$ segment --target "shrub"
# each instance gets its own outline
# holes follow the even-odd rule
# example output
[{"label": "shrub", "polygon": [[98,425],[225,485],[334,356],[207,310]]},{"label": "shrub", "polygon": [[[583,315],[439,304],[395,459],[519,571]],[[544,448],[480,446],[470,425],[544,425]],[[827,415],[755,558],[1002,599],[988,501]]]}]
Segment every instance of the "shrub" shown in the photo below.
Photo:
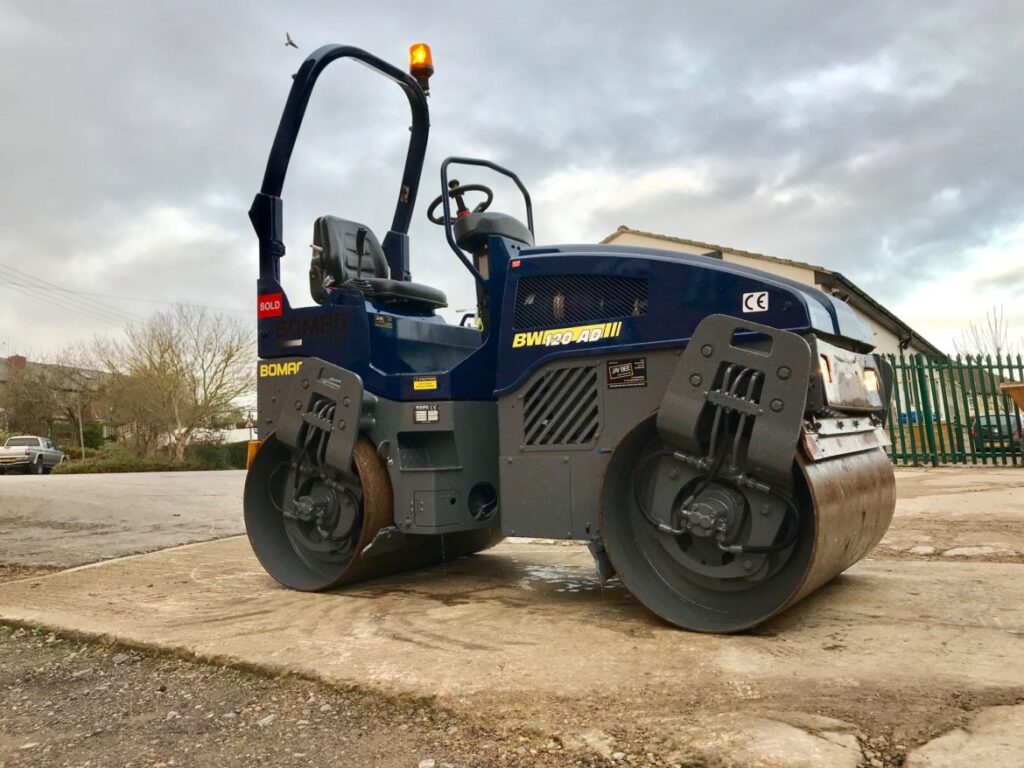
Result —
[{"label": "shrub", "polygon": [[249,441],[242,441],[231,443],[224,445],[228,452],[229,462],[230,468],[241,469],[246,469],[247,465]]},{"label": "shrub", "polygon": [[[83,458],[81,446],[74,444],[69,444],[65,443],[57,446],[57,448],[67,455],[67,460],[80,460]],[[85,450],[85,459],[90,459],[100,457],[100,451],[96,448],[92,448],[87,446]]]},{"label": "shrub", "polygon": [[98,449],[104,444],[102,423],[97,422],[88,422],[83,425],[83,436],[85,445],[87,449]]},{"label": "shrub", "polygon": [[79,459],[80,449],[68,451],[68,460],[53,469],[55,474],[109,473],[164,471],[174,471],[180,469],[195,469],[195,465],[173,465],[167,455],[148,458],[140,458],[125,444],[118,442],[104,443],[98,450],[86,450],[86,460]]},{"label": "shrub", "polygon": [[139,458],[125,443],[109,442],[103,444],[98,450],[86,449],[86,460],[79,459],[82,450],[69,447],[62,448],[70,459],[54,468],[54,473],[61,474],[188,471],[245,468],[247,452],[247,442],[224,444],[212,443],[187,446],[185,462],[180,464],[173,463],[167,451],[151,458]]},{"label": "shrub", "polygon": [[133,457],[119,458],[107,458],[99,457],[97,458],[62,463],[53,469],[54,474],[114,473],[143,472],[188,471],[200,470],[200,466],[192,462],[176,464],[166,460],[156,459],[141,459]]},{"label": "shrub", "polygon": [[195,462],[203,469],[244,469],[246,465],[247,451],[247,441],[232,443],[208,443],[191,445],[186,448],[185,456],[187,461]]}]

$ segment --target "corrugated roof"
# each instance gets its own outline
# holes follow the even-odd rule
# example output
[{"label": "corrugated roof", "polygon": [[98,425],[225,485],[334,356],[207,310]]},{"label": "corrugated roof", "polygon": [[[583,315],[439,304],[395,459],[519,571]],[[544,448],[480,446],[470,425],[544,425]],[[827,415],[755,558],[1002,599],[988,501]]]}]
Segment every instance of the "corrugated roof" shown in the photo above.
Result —
[{"label": "corrugated roof", "polygon": [[620,234],[630,234],[668,242],[672,242],[709,251],[726,252],[772,263],[812,270],[818,284],[830,290],[842,292],[857,299],[854,303],[864,305],[859,308],[879,323],[893,331],[901,341],[911,343],[929,354],[944,355],[942,351],[915,331],[907,324],[841,273],[821,266],[720,245],[644,231],[621,225],[616,231],[602,240],[601,244],[611,244]]}]

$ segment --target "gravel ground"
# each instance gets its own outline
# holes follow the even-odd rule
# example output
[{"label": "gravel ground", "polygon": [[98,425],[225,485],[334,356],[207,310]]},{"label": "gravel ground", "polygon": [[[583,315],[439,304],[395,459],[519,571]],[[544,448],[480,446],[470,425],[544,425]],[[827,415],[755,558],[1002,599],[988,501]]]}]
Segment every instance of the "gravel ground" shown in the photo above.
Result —
[{"label": "gravel ground", "polygon": [[272,679],[258,673],[191,662],[179,658],[61,637],[51,633],[0,626],[0,767],[116,766],[157,768],[199,766],[217,767],[318,765],[431,768],[474,766],[592,766],[613,764],[647,764],[642,733],[615,739],[622,756],[617,761],[571,752],[558,741],[526,730],[494,730],[436,708],[427,700],[391,699],[355,690],[342,690],[294,677]]},{"label": "gravel ground", "polygon": [[[497,730],[435,707],[429,700],[388,698],[374,692],[339,689],[296,677],[271,678],[257,672],[192,662],[175,656],[135,650],[33,630],[0,625],[0,768],[116,766],[158,768],[328,765],[383,768],[417,768],[601,766],[672,766],[678,768],[720,768],[723,763],[669,754],[673,748],[634,723],[617,732],[593,731],[592,738],[577,731],[573,741],[542,735],[528,728]],[[896,724],[871,734],[857,733],[865,767],[899,768],[917,739],[902,739]],[[983,706],[1024,703],[1024,695],[962,696],[951,704],[960,714],[947,718],[944,728],[964,725]]]},{"label": "gravel ground", "polygon": [[53,572],[60,569],[55,567],[33,566],[28,566],[16,564],[8,564],[0,563],[0,582],[17,579],[43,575]]}]

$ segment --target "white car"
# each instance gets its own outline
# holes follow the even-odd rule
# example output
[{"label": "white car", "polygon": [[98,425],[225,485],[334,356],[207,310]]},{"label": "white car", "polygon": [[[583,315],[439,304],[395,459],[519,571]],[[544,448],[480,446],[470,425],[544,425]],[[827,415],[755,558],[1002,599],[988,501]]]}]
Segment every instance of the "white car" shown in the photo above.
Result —
[{"label": "white car", "polygon": [[19,470],[27,474],[48,474],[54,466],[63,462],[66,457],[64,453],[56,449],[51,440],[42,437],[25,435],[10,437],[0,449],[0,471],[6,473],[12,470]]}]

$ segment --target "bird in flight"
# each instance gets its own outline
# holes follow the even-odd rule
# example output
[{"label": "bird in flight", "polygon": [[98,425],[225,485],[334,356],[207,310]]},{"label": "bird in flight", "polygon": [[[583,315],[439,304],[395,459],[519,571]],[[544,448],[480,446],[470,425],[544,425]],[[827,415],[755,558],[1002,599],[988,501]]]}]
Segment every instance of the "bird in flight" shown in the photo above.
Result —
[{"label": "bird in flight", "polygon": [[298,47],[292,39],[289,33],[286,30],[286,40],[285,47],[292,47],[298,49]]}]

